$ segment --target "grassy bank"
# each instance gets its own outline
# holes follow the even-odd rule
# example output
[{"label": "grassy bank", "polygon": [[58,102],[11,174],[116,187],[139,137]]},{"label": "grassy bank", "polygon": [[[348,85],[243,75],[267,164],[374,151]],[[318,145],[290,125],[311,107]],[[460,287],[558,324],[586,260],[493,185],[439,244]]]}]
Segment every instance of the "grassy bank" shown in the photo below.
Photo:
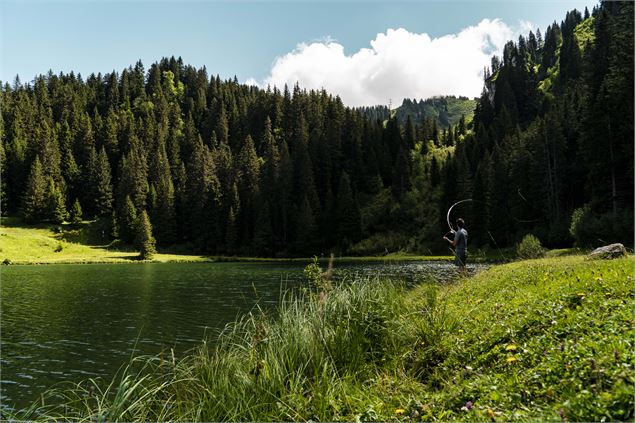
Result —
[{"label": "grassy bank", "polygon": [[610,261],[586,261],[581,255],[512,263],[493,267],[469,279],[440,287],[423,283],[412,291],[388,281],[348,280],[335,287],[317,281],[320,288],[285,300],[275,318],[256,311],[226,329],[215,348],[205,345],[181,361],[169,355],[136,359],[109,384],[90,380],[72,389],[47,393],[29,413],[16,417],[46,420],[198,421],[379,420],[405,421],[456,420],[482,421],[533,420],[576,421],[633,420],[633,366],[633,258]]},{"label": "grassy bank", "polygon": [[[85,222],[77,226],[63,225],[40,224],[32,226],[23,225],[20,219],[3,217],[1,221],[0,234],[0,262],[5,261],[12,264],[43,264],[66,263],[128,263],[138,261],[139,252],[116,244],[108,244],[102,237],[101,230],[92,222]],[[162,262],[185,261],[189,262],[200,261],[210,261],[209,256],[160,253],[155,255],[152,261]]]},{"label": "grassy bank", "polygon": [[[0,221],[0,263],[4,261],[8,264],[111,263],[137,263],[139,252],[119,243],[110,243],[103,234],[98,222],[84,222],[79,225],[64,225],[41,224],[30,226],[24,225],[20,219],[15,217],[2,217]],[[293,261],[306,263],[308,258],[269,258],[225,256],[211,256],[185,253],[172,250],[159,249],[159,253],[153,256],[151,262],[202,262],[225,261]],[[402,254],[390,254],[385,256],[371,257],[338,257],[338,260],[371,261],[409,261],[432,260],[452,260],[452,256],[425,256]],[[328,257],[322,257],[321,261],[327,262]]]}]

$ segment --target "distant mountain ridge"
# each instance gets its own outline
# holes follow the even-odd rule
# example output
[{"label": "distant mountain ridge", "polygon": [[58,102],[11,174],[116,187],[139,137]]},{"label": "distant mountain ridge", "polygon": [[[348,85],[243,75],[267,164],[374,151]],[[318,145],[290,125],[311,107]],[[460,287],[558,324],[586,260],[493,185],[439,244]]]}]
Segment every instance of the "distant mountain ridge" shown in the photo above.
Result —
[{"label": "distant mountain ridge", "polygon": [[[466,122],[470,122],[474,116],[477,100],[461,96],[439,96],[422,100],[404,99],[401,106],[392,111],[402,125],[407,121],[408,115],[415,122],[419,123],[426,119],[435,118],[439,127],[443,129],[454,126],[459,122],[461,116],[465,116]],[[373,106],[371,107],[361,107],[357,109],[366,117],[375,120],[385,120],[389,118],[391,112],[388,106]]]}]

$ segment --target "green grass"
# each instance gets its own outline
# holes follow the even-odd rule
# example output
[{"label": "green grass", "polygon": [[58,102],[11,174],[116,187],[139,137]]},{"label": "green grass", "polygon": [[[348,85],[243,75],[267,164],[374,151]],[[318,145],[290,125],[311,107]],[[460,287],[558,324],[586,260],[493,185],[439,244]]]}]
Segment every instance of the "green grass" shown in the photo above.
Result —
[{"label": "green grass", "polygon": [[133,360],[110,384],[90,380],[71,389],[46,393],[30,412],[13,417],[44,420],[203,421],[377,420],[408,421],[456,420],[463,421],[572,421],[633,420],[635,374],[633,370],[633,257],[611,261],[588,261],[580,255],[510,263],[493,267],[474,276],[443,287],[425,282],[412,291],[390,281],[372,280],[343,281],[336,286],[318,282],[324,291],[313,290],[284,298],[277,314],[268,316],[257,310],[226,328],[215,347],[205,344],[182,361],[168,355]]},{"label": "green grass", "polygon": [[[3,217],[1,221],[0,234],[0,261],[7,260],[13,264],[95,263],[128,263],[137,261],[139,253],[125,246],[119,247],[101,240],[101,232],[96,230],[94,222],[83,222],[80,226],[43,224],[29,226],[23,225],[20,219],[13,217]],[[159,253],[155,255],[152,261],[157,262],[188,261],[210,261],[209,257],[198,255],[188,255]]]},{"label": "green grass", "polygon": [[[26,225],[17,217],[2,217],[0,221],[0,262],[7,260],[12,264],[111,263],[129,263],[138,262],[138,252],[130,247],[116,243],[111,243],[102,237],[99,222],[86,221],[77,226],[67,224],[59,225],[48,224]],[[210,256],[195,254],[180,253],[159,249],[159,253],[153,256],[151,262],[199,262],[222,261],[290,261],[306,263],[309,258],[269,258],[234,256]],[[423,256],[396,253],[382,256],[352,257],[337,257],[342,261],[365,261],[374,262],[437,260],[447,261],[452,260],[452,256]],[[329,257],[322,257],[320,261],[327,262]]]}]

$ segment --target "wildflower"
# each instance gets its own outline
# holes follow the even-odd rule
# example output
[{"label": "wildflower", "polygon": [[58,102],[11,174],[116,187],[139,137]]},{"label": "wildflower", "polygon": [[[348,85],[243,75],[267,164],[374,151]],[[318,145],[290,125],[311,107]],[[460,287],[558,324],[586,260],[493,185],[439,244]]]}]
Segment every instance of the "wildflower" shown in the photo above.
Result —
[{"label": "wildflower", "polygon": [[471,410],[472,410],[473,406],[473,402],[471,401],[467,401],[465,405],[465,407],[468,411]]},{"label": "wildflower", "polygon": [[396,408],[398,409],[395,409],[395,414],[399,415],[403,415],[405,413],[405,409],[400,408]]},{"label": "wildflower", "polygon": [[493,421],[495,421],[494,415],[495,417],[494,411],[492,409],[488,409],[487,412],[488,417]]},{"label": "wildflower", "polygon": [[508,364],[510,364],[518,360],[515,358],[517,357],[511,356],[506,359],[506,360]]},{"label": "wildflower", "polygon": [[513,351],[517,350],[517,346],[514,344],[509,344],[508,346],[507,344],[506,351]]}]

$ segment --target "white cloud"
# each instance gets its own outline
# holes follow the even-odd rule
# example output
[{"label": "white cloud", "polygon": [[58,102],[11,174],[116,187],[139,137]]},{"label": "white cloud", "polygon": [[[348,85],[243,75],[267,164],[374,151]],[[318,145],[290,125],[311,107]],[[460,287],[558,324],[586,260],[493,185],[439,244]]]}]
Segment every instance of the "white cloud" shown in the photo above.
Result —
[{"label": "white cloud", "polygon": [[[346,55],[341,44],[329,38],[308,44],[299,44],[295,50],[275,60],[268,77],[258,84],[263,87],[269,85],[281,88],[286,84],[291,87],[297,82],[304,89],[325,89],[330,93],[340,95],[344,103],[350,106],[385,104],[390,100],[395,104],[400,104],[403,98],[426,98],[436,95],[462,95],[472,97],[480,95],[483,85],[483,68],[489,66],[492,53],[501,55],[505,43],[518,34],[499,19],[485,19],[476,25],[465,28],[458,33],[432,38],[426,33],[413,33],[401,28],[388,30],[384,33],[379,33],[370,43],[370,48],[363,48],[351,55]],[[521,22],[521,29],[531,28],[531,23]],[[257,84],[254,79],[250,78],[248,83]]]}]

